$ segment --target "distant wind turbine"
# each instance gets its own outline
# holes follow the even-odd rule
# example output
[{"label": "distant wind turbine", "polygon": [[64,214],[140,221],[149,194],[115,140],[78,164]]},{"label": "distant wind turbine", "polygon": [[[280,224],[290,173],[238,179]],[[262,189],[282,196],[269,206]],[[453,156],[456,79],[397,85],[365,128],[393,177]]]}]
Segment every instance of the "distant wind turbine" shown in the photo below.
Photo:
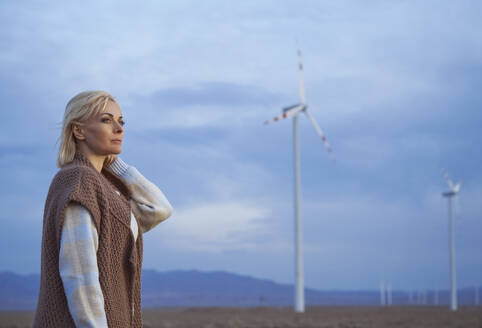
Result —
[{"label": "distant wind turbine", "polygon": [[303,68],[300,49],[298,51],[299,91],[300,103],[284,108],[281,116],[265,121],[264,124],[276,122],[286,118],[293,118],[294,161],[295,193],[295,204],[294,208],[295,212],[295,261],[296,265],[295,274],[295,312],[303,313],[305,308],[304,299],[304,279],[303,268],[302,245],[301,205],[301,193],[300,164],[298,138],[298,113],[303,112],[314,127],[318,134],[321,138],[331,158],[334,160],[332,150],[323,132],[315,120],[308,111],[305,101],[305,95],[303,75]]},{"label": "distant wind turbine", "polygon": [[387,302],[386,302],[388,306],[392,306],[392,288],[391,284],[387,284],[386,288],[387,294]]},{"label": "distant wind turbine", "polygon": [[442,169],[442,173],[448,184],[450,191],[444,192],[442,194],[443,196],[448,198],[448,205],[449,227],[449,238],[450,260],[450,269],[451,291],[451,298],[450,308],[453,312],[457,310],[457,300],[456,277],[455,253],[454,238],[453,226],[452,209],[452,198],[455,197],[456,211],[456,216],[458,215],[457,210],[458,199],[457,195],[459,191],[461,184],[460,180],[455,186],[449,177],[446,171]]},{"label": "distant wind turbine", "polygon": [[380,284],[380,304],[381,306],[385,306],[386,305],[385,296],[385,286],[384,281],[381,281]]}]

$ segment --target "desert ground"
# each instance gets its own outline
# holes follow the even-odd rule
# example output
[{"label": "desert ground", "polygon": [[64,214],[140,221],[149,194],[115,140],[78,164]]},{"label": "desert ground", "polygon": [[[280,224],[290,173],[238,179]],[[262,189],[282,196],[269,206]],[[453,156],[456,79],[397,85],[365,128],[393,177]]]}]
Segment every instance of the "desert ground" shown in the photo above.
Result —
[{"label": "desert ground", "polygon": [[[482,307],[461,307],[457,312],[451,313],[447,307],[422,306],[414,307],[402,306],[386,308],[376,307],[340,307],[322,306],[318,307],[307,307],[305,314],[295,314],[291,308],[267,308],[262,307],[254,308],[178,308],[146,309],[143,314],[145,328],[182,328],[186,327],[207,328],[233,328],[237,327],[256,328],[280,328],[303,327],[309,328],[320,327],[326,328],[397,327],[458,327],[462,328],[482,327]],[[0,312],[0,327],[19,328],[30,327],[33,317],[33,312]]]}]

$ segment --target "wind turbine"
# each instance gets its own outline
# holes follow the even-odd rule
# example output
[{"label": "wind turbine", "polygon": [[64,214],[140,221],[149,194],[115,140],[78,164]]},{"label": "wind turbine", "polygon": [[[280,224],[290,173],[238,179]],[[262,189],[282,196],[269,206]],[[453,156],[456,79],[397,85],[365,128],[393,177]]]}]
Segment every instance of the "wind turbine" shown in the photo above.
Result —
[{"label": "wind turbine", "polygon": [[301,189],[300,166],[298,134],[298,113],[303,112],[314,127],[320,137],[330,156],[334,160],[333,152],[320,127],[308,111],[305,99],[305,95],[303,75],[303,68],[301,55],[301,51],[298,50],[299,91],[300,103],[286,107],[282,109],[283,114],[270,120],[265,121],[264,124],[273,123],[288,118],[293,118],[294,163],[294,184],[295,190],[294,194],[295,200],[294,204],[295,224],[295,261],[296,265],[295,272],[295,312],[299,313],[303,313],[305,308],[304,299],[304,280],[303,267],[302,244],[301,204]]},{"label": "wind turbine", "polygon": [[451,301],[450,308],[453,312],[457,310],[457,301],[456,278],[455,252],[454,245],[454,234],[453,230],[452,207],[452,198],[455,197],[456,209],[456,216],[457,214],[457,207],[458,200],[457,195],[459,191],[461,184],[460,180],[455,186],[449,177],[446,171],[442,169],[442,173],[447,181],[450,191],[444,192],[442,193],[443,197],[447,197],[448,199],[449,230],[449,239],[450,261],[450,269],[451,291]]},{"label": "wind turbine", "polygon": [[385,289],[385,285],[384,281],[381,281],[380,284],[380,304],[381,306],[385,306],[386,304],[385,298],[386,294]]},{"label": "wind turbine", "polygon": [[387,297],[387,302],[386,302],[388,306],[392,306],[392,288],[391,284],[387,284],[386,289],[387,296],[386,299]]}]

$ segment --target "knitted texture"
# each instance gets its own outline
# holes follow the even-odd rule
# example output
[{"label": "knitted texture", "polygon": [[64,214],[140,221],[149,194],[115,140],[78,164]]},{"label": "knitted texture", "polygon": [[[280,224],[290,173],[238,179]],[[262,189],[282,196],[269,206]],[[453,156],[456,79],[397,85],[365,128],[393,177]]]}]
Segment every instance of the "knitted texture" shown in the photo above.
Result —
[{"label": "knitted texture", "polygon": [[[73,161],[59,170],[52,182],[46,200],[44,212],[41,260],[41,276],[39,296],[33,327],[75,327],[69,311],[65,294],[59,272],[59,259],[60,241],[65,209],[70,202],[75,202],[83,206],[90,212],[99,235],[99,245],[97,253],[97,262],[99,269],[99,280],[104,297],[104,306],[109,327],[142,327],[140,290],[142,262],[142,233],[139,234],[136,242],[130,229],[131,211],[129,202],[130,194],[125,184],[115,175],[104,168],[101,173],[97,172],[88,159],[78,152]],[[115,191],[120,191],[120,197]]]},{"label": "knitted texture", "polygon": [[120,157],[117,157],[115,161],[109,166],[109,170],[116,174],[118,176],[122,177],[127,171],[129,167]]}]

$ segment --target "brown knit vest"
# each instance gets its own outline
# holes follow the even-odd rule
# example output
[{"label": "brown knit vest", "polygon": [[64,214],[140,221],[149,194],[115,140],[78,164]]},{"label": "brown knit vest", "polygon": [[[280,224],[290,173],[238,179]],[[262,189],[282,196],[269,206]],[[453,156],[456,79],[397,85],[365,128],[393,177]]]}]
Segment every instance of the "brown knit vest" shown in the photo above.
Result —
[{"label": "brown knit vest", "polygon": [[[85,207],[93,218],[99,237],[97,256],[100,283],[104,298],[104,305],[109,327],[142,327],[140,287],[142,262],[142,234],[140,230],[136,243],[130,229],[131,211],[129,202],[130,194],[124,183],[116,176],[104,168],[100,175],[87,158],[78,152],[73,161],[62,168],[53,179],[47,197],[44,211],[41,262],[41,275],[40,288],[36,313],[33,327],[75,327],[74,323],[69,311],[65,294],[59,272],[59,259],[60,241],[65,209],[70,202],[75,202]],[[120,191],[120,197],[114,190]]]}]

